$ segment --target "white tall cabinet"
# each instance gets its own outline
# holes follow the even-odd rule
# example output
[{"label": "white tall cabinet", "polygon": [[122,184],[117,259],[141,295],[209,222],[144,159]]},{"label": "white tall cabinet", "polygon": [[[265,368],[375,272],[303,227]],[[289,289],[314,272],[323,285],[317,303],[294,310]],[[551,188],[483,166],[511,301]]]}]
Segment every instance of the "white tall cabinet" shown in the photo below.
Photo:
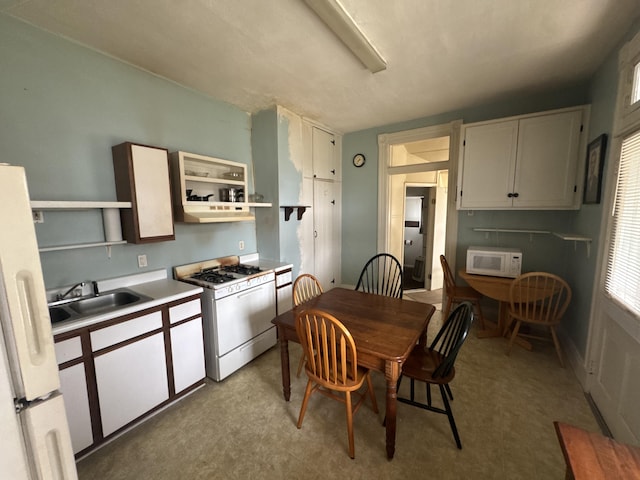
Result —
[{"label": "white tall cabinet", "polygon": [[[318,277],[325,290],[340,284],[341,228],[341,135],[324,126],[315,123],[281,107],[276,107],[254,115],[252,138],[255,191],[265,195],[265,201],[270,201],[279,208],[263,209],[255,214],[260,257],[291,263],[294,278],[301,273],[310,273]],[[295,207],[294,212],[287,219],[285,207]]]},{"label": "white tall cabinet", "polygon": [[313,186],[313,223],[314,269],[312,273],[316,276],[325,290],[335,287],[339,276],[341,242],[340,227],[341,183],[336,180],[337,167],[335,135],[312,126],[312,159],[314,173]]}]

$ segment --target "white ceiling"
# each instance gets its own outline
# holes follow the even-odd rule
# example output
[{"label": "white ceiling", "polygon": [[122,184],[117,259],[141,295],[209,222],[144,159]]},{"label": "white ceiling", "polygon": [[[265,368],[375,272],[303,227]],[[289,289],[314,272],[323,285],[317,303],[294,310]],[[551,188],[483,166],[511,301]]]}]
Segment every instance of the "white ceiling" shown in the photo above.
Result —
[{"label": "white ceiling", "polygon": [[500,98],[564,86],[589,78],[640,14],[640,0],[341,0],[342,4],[389,64],[387,69],[373,75],[356,59],[301,0],[0,0],[0,11],[70,39],[252,113],[278,104],[344,133],[483,104]]}]

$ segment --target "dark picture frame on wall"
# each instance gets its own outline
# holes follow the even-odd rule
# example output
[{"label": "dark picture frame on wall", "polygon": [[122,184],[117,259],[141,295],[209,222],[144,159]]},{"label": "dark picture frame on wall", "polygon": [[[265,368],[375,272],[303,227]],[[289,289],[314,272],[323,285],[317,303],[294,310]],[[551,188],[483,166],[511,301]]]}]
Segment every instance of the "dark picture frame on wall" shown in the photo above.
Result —
[{"label": "dark picture frame on wall", "polygon": [[587,148],[587,153],[585,173],[585,178],[583,204],[596,204],[600,203],[601,197],[602,177],[607,138],[607,134],[602,134],[590,143]]}]

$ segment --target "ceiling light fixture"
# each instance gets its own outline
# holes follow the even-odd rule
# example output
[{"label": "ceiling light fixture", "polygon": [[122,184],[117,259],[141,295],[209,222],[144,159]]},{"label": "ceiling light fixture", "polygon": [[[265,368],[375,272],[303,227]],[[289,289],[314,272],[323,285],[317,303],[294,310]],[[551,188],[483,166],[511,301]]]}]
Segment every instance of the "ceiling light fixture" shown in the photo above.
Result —
[{"label": "ceiling light fixture", "polygon": [[386,62],[384,59],[360,29],[353,19],[338,0],[304,0],[307,5],[315,12],[334,33],[371,72],[375,73],[386,69]]}]

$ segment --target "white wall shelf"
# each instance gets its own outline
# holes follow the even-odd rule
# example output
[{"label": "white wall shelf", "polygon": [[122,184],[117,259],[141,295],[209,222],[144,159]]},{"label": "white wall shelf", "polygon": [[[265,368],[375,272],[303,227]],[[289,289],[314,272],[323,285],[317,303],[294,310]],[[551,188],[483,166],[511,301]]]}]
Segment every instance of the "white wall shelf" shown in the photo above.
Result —
[{"label": "white wall shelf", "polygon": [[54,246],[44,247],[39,248],[39,252],[46,252],[55,251],[76,249],[98,247],[102,246],[106,247],[108,258],[111,258],[111,246],[114,245],[126,244],[127,242],[124,240],[120,241],[112,242],[99,242],[91,243],[75,244]]},{"label": "white wall shelf", "polygon": [[553,234],[557,237],[563,240],[568,241],[574,241],[574,249],[577,249],[578,242],[582,242],[586,244],[587,258],[591,257],[590,256],[590,250],[592,239],[588,237],[582,235],[567,233],[560,233],[554,232]]},{"label": "white wall shelf", "polygon": [[[53,210],[68,210],[66,211],[80,210],[99,209],[103,210],[103,218],[109,209],[115,209],[132,208],[131,202],[103,201],[30,201],[32,211]],[[75,249],[99,247],[102,246],[106,247],[108,258],[111,258],[111,245],[127,244],[125,240],[110,241],[63,245],[40,247],[38,252],[46,252]],[[119,238],[122,238],[120,231],[118,225],[118,230]],[[106,229],[105,225],[105,237],[108,238]]]},{"label": "white wall shelf", "polygon": [[544,230],[522,229],[485,228],[473,228],[472,231],[485,232],[486,238],[488,238],[489,233],[493,232],[496,233],[505,233],[528,234],[530,235],[530,240],[532,240],[534,234],[551,234],[565,241],[574,241],[574,245],[577,250],[577,243],[581,242],[586,244],[587,254],[588,259],[590,256],[590,249],[592,238],[582,235],[570,233],[565,233],[553,232]]},{"label": "white wall shelf", "polygon": [[63,209],[70,210],[99,209],[112,208],[131,208],[131,202],[103,201],[30,201],[32,210],[59,210]]},{"label": "white wall shelf", "polygon": [[489,233],[510,233],[525,234],[529,234],[530,241],[533,241],[533,235],[541,234],[544,235],[549,234],[552,232],[544,230],[522,229],[514,229],[492,228],[473,228],[473,231],[485,232],[485,238],[489,238]]}]

